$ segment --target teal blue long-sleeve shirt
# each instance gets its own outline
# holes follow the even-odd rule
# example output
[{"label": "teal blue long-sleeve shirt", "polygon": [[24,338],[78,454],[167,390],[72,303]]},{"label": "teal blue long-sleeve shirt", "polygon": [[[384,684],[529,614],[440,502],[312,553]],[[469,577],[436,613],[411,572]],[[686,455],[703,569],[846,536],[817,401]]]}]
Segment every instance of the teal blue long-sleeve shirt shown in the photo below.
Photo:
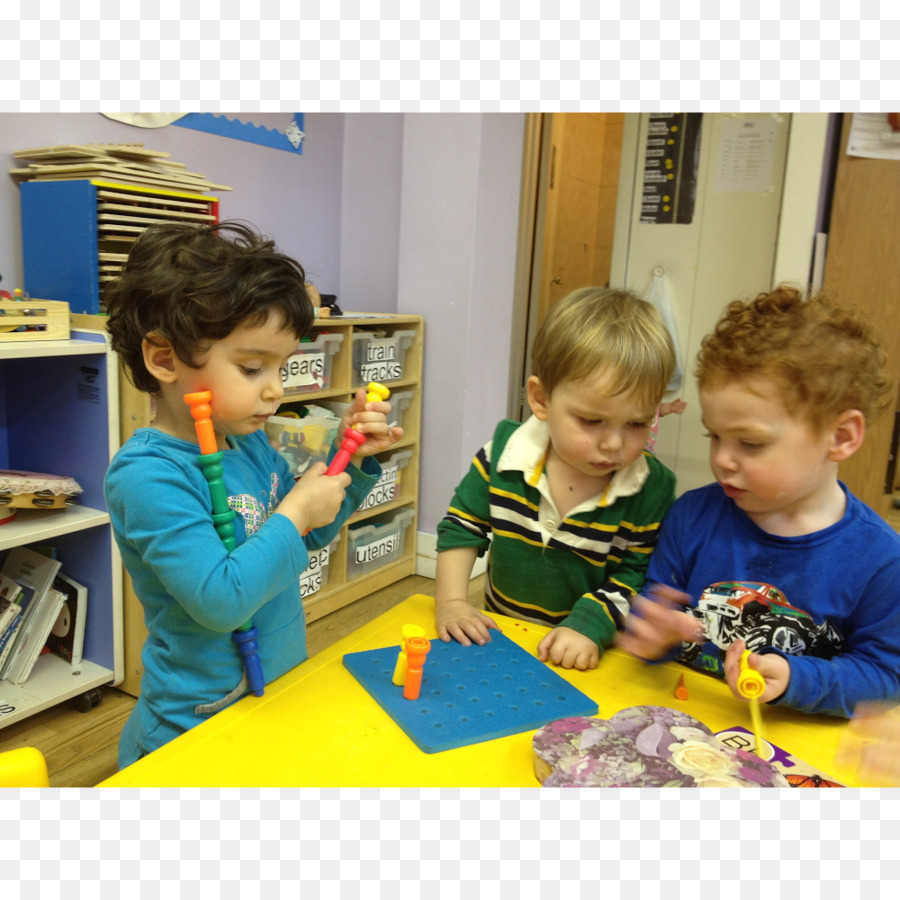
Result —
[{"label": "teal blue long-sleeve shirt", "polygon": [[328,545],[379,478],[381,468],[373,458],[365,459],[362,470],[348,466],[352,481],[334,523],[301,536],[290,519],[273,511],[295,483],[288,466],[270,446],[263,432],[231,438],[221,465],[230,507],[235,511],[235,549],[229,554],[213,525],[209,486],[197,462],[198,446],[147,427],[136,432],[114,457],[106,477],[105,491],[115,537],[143,609],[148,632],[142,655],[141,695],[121,736],[118,765],[126,766],[202,721],[242,695],[243,662],[230,634],[251,618],[259,633],[259,655],[267,684],[306,659],[306,632],[299,578],[309,564],[309,553]]}]

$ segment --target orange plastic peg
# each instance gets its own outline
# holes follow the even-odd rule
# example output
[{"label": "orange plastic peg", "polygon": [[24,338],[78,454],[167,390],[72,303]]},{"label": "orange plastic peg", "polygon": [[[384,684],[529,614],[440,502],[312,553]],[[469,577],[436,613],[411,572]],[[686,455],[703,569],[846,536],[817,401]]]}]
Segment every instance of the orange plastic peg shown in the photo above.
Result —
[{"label": "orange plastic peg", "polygon": [[430,650],[430,641],[424,637],[412,636],[406,639],[407,671],[403,695],[405,699],[412,700],[418,699],[420,691],[424,664],[427,655]]},{"label": "orange plastic peg", "polygon": [[201,454],[213,454],[218,452],[218,445],[211,418],[211,404],[212,395],[210,391],[202,391],[183,395],[185,403],[189,405],[191,414],[195,421],[195,427]]},{"label": "orange plastic peg", "polygon": [[682,674],[680,677],[674,693],[675,697],[680,700],[689,700],[689,693],[685,685],[684,675]]}]

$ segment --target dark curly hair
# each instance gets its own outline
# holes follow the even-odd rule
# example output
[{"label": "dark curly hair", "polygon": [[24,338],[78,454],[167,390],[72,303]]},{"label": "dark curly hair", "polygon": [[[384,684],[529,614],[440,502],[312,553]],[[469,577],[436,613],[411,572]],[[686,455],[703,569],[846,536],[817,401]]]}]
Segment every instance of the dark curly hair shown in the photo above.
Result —
[{"label": "dark curly hair", "polygon": [[210,225],[164,223],[148,227],[134,243],[120,276],[106,288],[104,296],[112,347],[122,357],[129,378],[139,390],[155,394],[161,386],[144,366],[142,342],[157,335],[171,343],[178,358],[190,366],[211,341],[222,340],[240,324],[260,324],[273,314],[280,318],[282,327],[293,332],[299,340],[306,335],[314,320],[314,309],[306,289],[305,271],[297,261],[275,250],[275,244],[241,222],[227,221]]},{"label": "dark curly hair", "polygon": [[781,389],[785,408],[793,414],[802,415],[816,428],[821,428],[830,417],[851,409],[860,410],[868,423],[888,409],[892,398],[893,386],[885,370],[885,354],[878,344],[871,326],[861,314],[840,306],[828,296],[820,294],[805,299],[797,289],[783,285],[750,301],[736,300],[728,305],[713,332],[703,338],[695,372],[700,388],[716,388],[727,382],[762,376],[774,379]]}]

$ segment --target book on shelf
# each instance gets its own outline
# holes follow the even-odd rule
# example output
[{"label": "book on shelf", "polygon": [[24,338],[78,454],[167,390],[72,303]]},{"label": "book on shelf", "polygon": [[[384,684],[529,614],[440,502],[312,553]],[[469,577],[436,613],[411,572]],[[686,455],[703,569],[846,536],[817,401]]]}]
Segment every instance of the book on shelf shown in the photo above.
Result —
[{"label": "book on shelf", "polygon": [[33,621],[61,566],[58,560],[52,559],[27,547],[17,546],[10,550],[0,572],[3,576],[16,582],[21,590],[16,601],[22,609],[21,619],[0,653],[0,679],[7,677],[14,660],[26,648]]},{"label": "book on shelf", "polygon": [[17,582],[0,572],[0,602],[4,601],[14,602],[21,592],[21,587]]},{"label": "book on shelf", "polygon": [[82,655],[88,596],[87,588],[60,571],[54,580],[53,587],[65,595],[65,601],[47,639],[47,645],[50,650],[73,665],[79,664],[82,660]]},{"label": "book on shelf", "polygon": [[0,574],[0,649],[2,649],[4,635],[14,620],[21,612],[21,607],[15,602],[21,593],[21,587],[14,581],[6,576]]},{"label": "book on shelf", "polygon": [[17,589],[14,593],[11,589],[7,592],[5,587],[0,588],[0,653],[4,647],[9,636],[18,623],[22,612],[21,607],[15,601],[21,592],[15,584]]},{"label": "book on shelf", "polygon": [[28,629],[21,635],[13,652],[10,664],[5,676],[6,680],[15,684],[24,684],[30,675],[38,658],[46,644],[47,638],[55,623],[66,598],[65,594],[51,587],[44,595],[34,613],[30,618]]}]

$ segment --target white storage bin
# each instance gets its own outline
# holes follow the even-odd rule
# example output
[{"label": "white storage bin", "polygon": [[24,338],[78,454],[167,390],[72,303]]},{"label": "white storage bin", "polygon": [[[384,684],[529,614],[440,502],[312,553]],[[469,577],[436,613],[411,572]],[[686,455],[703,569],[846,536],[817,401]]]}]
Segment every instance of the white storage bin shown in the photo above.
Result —
[{"label": "white storage bin", "polygon": [[344,335],[333,333],[321,333],[313,340],[300,342],[296,352],[292,355],[285,368],[281,370],[283,386],[285,390],[298,391],[318,391],[331,387],[332,356],[338,351]]},{"label": "white storage bin", "polygon": [[378,459],[382,467],[382,474],[376,484],[359,507],[359,510],[364,510],[390,503],[400,495],[401,479],[401,472],[406,466],[412,456],[412,450],[400,450],[393,453],[386,459]]},{"label": "white storage bin", "polygon": [[403,421],[405,416],[406,411],[409,407],[414,397],[414,391],[410,390],[405,390],[392,393],[388,399],[392,407],[391,412],[388,416],[388,423],[393,426],[404,427]]},{"label": "white storage bin", "polygon": [[300,582],[302,596],[306,598],[318,591],[327,584],[330,558],[335,551],[340,539],[340,533],[329,545],[311,554],[309,566],[301,576]]},{"label": "white storage bin", "polygon": [[403,379],[406,351],[414,341],[416,332],[412,330],[397,330],[383,337],[376,337],[374,333],[355,332],[352,337],[352,361],[354,385],[365,385],[372,382],[386,383]]},{"label": "white storage bin", "polygon": [[406,529],[415,517],[415,510],[410,508],[402,508],[394,512],[348,527],[348,579],[367,574],[393,562],[403,555]]}]

